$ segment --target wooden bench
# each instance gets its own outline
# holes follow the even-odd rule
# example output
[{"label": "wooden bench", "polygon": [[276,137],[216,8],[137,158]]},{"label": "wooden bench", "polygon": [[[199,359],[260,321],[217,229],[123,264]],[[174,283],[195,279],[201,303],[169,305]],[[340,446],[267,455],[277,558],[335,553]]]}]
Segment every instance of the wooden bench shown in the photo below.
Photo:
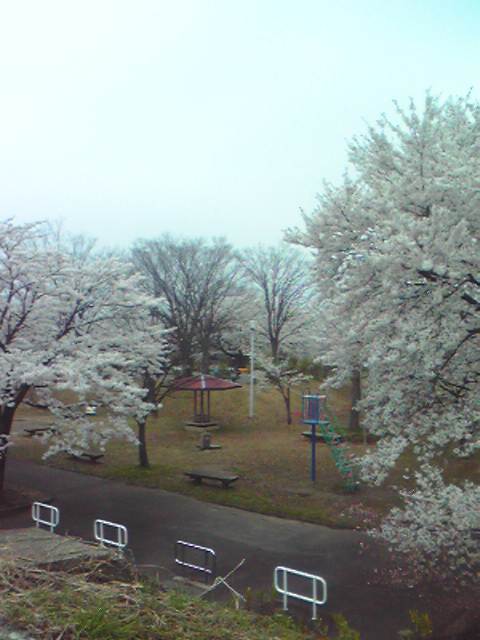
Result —
[{"label": "wooden bench", "polygon": [[[318,442],[325,442],[325,438],[324,437],[321,433],[317,431],[315,435],[315,440]],[[334,442],[338,444],[342,443],[344,440],[343,436],[339,434],[337,434],[334,439]],[[301,433],[303,437],[310,440],[312,436],[311,431],[305,431]]]},{"label": "wooden bench", "polygon": [[51,427],[34,427],[30,428],[24,428],[24,431],[27,436],[31,437],[37,435],[43,435],[43,434],[48,432],[55,433],[55,429]]},{"label": "wooden bench", "polygon": [[79,461],[96,463],[102,458],[106,455],[102,453],[92,453],[84,452],[79,455],[68,452],[68,455],[72,458]]},{"label": "wooden bench", "polygon": [[197,448],[203,451],[206,450],[217,450],[222,448],[222,446],[218,444],[210,444],[207,446],[203,446],[202,444],[198,444],[200,445],[197,445]]},{"label": "wooden bench", "polygon": [[224,488],[227,488],[233,483],[239,479],[239,476],[232,473],[233,472],[220,471],[204,469],[205,470],[194,470],[183,473],[197,484],[201,484],[204,479],[217,481],[221,482]]}]

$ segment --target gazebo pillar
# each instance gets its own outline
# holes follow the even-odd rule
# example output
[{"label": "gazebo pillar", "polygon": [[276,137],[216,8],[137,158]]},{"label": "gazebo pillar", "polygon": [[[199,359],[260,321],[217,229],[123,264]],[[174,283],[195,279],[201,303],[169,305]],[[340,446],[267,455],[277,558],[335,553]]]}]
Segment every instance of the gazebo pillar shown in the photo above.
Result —
[{"label": "gazebo pillar", "polygon": [[200,422],[203,423],[207,421],[205,421],[204,406],[204,391],[202,390],[200,391],[201,401],[200,418]]}]

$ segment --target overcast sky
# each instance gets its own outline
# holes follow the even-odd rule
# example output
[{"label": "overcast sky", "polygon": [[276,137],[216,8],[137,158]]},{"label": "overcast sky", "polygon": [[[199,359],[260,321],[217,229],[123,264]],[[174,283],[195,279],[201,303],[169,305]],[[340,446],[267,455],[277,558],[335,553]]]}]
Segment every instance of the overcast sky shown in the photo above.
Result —
[{"label": "overcast sky", "polygon": [[392,98],[405,103],[410,95],[421,101],[427,88],[442,95],[465,94],[471,87],[477,100],[480,65],[480,2],[476,0],[401,0],[397,1],[335,0],[81,0],[4,0],[0,5],[0,218],[15,217],[17,221],[64,219],[66,230],[97,237],[102,244],[126,247],[136,238],[155,237],[166,231],[183,236],[224,235],[237,246],[280,241],[284,228],[300,223],[300,208],[311,211],[323,179],[337,181],[346,165],[346,142],[384,111],[392,112]]}]

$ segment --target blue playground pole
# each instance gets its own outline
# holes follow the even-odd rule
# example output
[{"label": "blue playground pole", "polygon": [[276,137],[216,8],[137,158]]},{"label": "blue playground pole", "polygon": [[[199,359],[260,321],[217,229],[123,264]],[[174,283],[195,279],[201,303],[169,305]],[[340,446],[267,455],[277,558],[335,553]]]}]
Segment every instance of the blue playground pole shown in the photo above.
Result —
[{"label": "blue playground pole", "polygon": [[317,395],[304,395],[302,399],[302,421],[306,424],[311,424],[311,430],[311,478],[312,482],[316,482],[316,446],[317,442],[316,435],[316,427],[320,420],[320,407],[321,397]]},{"label": "blue playground pole", "polygon": [[316,424],[312,423],[311,426],[311,478],[312,482],[316,482]]}]

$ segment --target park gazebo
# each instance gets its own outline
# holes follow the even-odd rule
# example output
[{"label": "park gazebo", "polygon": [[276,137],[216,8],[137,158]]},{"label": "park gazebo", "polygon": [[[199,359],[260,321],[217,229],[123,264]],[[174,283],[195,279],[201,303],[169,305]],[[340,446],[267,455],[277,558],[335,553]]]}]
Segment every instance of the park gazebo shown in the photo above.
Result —
[{"label": "park gazebo", "polygon": [[211,420],[210,411],[210,391],[224,391],[242,387],[240,384],[206,374],[201,374],[196,376],[180,378],[172,382],[171,387],[172,391],[193,391],[194,395],[194,412],[192,420],[187,423],[189,426],[200,427],[209,427],[216,426],[217,423]]}]

